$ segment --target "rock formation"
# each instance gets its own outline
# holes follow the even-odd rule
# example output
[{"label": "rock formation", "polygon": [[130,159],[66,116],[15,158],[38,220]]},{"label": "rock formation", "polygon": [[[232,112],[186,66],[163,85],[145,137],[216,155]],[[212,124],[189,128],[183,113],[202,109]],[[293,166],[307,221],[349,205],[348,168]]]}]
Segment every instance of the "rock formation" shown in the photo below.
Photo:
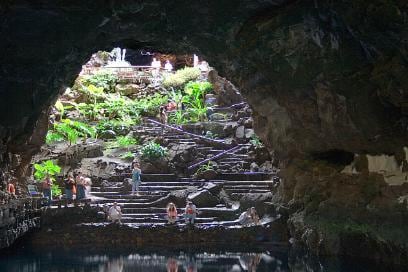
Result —
[{"label": "rock formation", "polygon": [[[376,209],[382,213],[403,196],[404,189],[394,191],[384,183],[384,176],[365,171],[352,176],[341,172],[352,160],[341,160],[355,155],[395,155],[398,166],[406,166],[403,147],[407,145],[408,105],[407,84],[407,5],[405,1],[382,0],[366,1],[290,1],[212,1],[204,3],[197,1],[183,3],[171,1],[62,1],[45,0],[35,4],[22,1],[4,1],[0,4],[1,62],[0,79],[0,165],[11,165],[15,147],[29,145],[41,116],[66,86],[70,85],[91,53],[118,45],[134,49],[145,47],[182,54],[187,53],[200,53],[224,76],[237,86],[254,110],[254,130],[285,168],[279,199],[296,212],[328,215],[323,210],[342,211],[347,218],[356,211],[345,209],[357,204],[359,210],[370,213]],[[399,210],[391,209],[386,218],[391,221],[400,216]],[[295,237],[307,242],[307,230],[304,236],[291,233]],[[301,227],[292,230],[301,232]],[[318,161],[328,162],[328,166]]]}]

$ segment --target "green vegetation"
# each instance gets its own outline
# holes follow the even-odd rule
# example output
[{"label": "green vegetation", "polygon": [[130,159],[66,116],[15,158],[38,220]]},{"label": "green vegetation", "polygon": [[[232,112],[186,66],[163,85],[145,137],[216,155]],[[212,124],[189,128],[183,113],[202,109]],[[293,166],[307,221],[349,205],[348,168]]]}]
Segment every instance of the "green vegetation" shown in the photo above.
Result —
[{"label": "green vegetation", "polygon": [[166,157],[168,153],[166,148],[161,146],[161,145],[154,142],[150,142],[142,146],[141,153],[141,158],[147,160],[151,160],[149,161],[155,160]]},{"label": "green vegetation", "polygon": [[118,136],[114,141],[108,144],[109,148],[126,148],[130,146],[138,144],[138,140],[135,138],[128,136]]},{"label": "green vegetation", "polygon": [[198,79],[201,73],[199,69],[197,68],[189,67],[185,67],[185,68],[178,70],[173,74],[170,75],[165,78],[163,82],[163,86],[166,88],[170,88],[172,87],[177,89],[178,88],[183,88],[185,84],[186,84],[190,81],[194,81],[194,80]]},{"label": "green vegetation", "polygon": [[[202,75],[199,69],[188,67],[177,71],[166,78],[162,85],[167,90],[167,94],[160,93],[150,94],[145,94],[137,99],[115,92],[115,87],[119,80],[116,74],[103,71],[93,75],[83,76],[77,80],[74,86],[66,92],[65,96],[54,105],[59,117],[46,136],[46,143],[50,144],[61,141],[66,141],[73,145],[81,138],[96,138],[109,130],[119,134],[124,134],[133,126],[141,123],[142,117],[156,117],[159,113],[159,108],[167,104],[170,99],[179,106],[178,110],[169,113],[169,123],[179,125],[187,123],[202,121],[206,120],[207,110],[205,103],[205,95],[212,90],[212,85],[208,82],[195,81]],[[117,138],[111,146],[124,147],[128,145],[121,139]]]},{"label": "green vegetation", "polygon": [[195,176],[197,176],[206,171],[210,170],[214,170],[214,166],[216,163],[212,161],[210,161],[206,164],[204,164],[199,167],[195,173]]},{"label": "green vegetation", "polygon": [[78,138],[82,137],[86,138],[87,137],[96,138],[96,129],[84,123],[78,121],[74,121],[69,119],[62,119],[61,122],[54,123],[53,129],[48,132],[46,138],[46,144],[50,144],[56,141],[67,140],[71,144],[77,142]]},{"label": "green vegetation", "polygon": [[118,81],[118,77],[114,74],[106,71],[102,71],[92,75],[83,77],[82,83],[87,86],[91,85],[102,88],[102,90],[111,91],[113,91],[115,86]]},{"label": "green vegetation", "polygon": [[263,144],[257,135],[254,134],[251,138],[250,141],[251,144],[256,147],[260,148],[264,146]]},{"label": "green vegetation", "polygon": [[51,180],[55,181],[55,175],[59,173],[60,173],[61,169],[58,165],[54,164],[54,162],[50,160],[46,160],[48,161],[43,162],[40,164],[34,164],[34,170],[35,168],[34,176],[37,181],[41,181],[48,175],[50,176]]},{"label": "green vegetation", "polygon": [[52,196],[54,197],[58,197],[58,196],[62,195],[62,191],[59,185],[57,184],[52,184],[51,187]]},{"label": "green vegetation", "polygon": [[129,151],[125,153],[120,156],[121,159],[128,160],[133,160],[134,158],[134,154],[131,152]]}]

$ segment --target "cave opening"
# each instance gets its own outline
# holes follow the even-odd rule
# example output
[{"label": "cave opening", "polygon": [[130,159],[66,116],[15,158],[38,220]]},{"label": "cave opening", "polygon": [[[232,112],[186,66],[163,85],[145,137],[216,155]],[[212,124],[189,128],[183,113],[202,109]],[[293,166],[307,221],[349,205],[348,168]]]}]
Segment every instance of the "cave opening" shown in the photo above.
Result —
[{"label": "cave opening", "polygon": [[[238,89],[228,80],[218,75],[217,71],[201,58],[194,54],[172,54],[157,52],[150,49],[122,49],[117,47],[110,51],[98,51],[84,64],[74,83],[61,94],[50,109],[48,130],[40,153],[32,158],[33,169],[32,186],[41,186],[48,175],[53,181],[50,198],[56,199],[50,205],[62,205],[58,199],[86,198],[75,189],[73,195],[67,182],[70,178],[87,177],[95,191],[87,191],[86,196],[97,204],[100,197],[105,198],[102,202],[112,205],[116,198],[120,205],[130,202],[128,194],[134,193],[129,182],[134,164],[138,164],[142,174],[142,180],[153,180],[174,181],[182,179],[201,180],[233,179],[252,180],[255,192],[269,192],[267,182],[277,170],[273,165],[269,152],[254,131],[252,111]],[[164,189],[141,185],[139,195],[154,193],[162,196],[181,188],[176,181],[174,188],[168,186]],[[220,205],[231,205],[212,199]],[[104,187],[111,188],[112,192],[106,193]],[[248,189],[243,188],[242,194]]]}]

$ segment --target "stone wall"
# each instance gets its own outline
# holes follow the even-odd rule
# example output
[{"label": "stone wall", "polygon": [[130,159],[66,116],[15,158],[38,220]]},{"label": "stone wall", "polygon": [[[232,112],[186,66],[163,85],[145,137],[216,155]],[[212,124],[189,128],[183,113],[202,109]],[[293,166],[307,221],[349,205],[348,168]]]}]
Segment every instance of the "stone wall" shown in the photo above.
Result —
[{"label": "stone wall", "polygon": [[36,200],[28,199],[17,199],[9,201],[9,203],[0,205],[0,249],[8,247],[12,244],[19,238],[31,230],[40,226],[40,212],[36,208],[39,204]]}]

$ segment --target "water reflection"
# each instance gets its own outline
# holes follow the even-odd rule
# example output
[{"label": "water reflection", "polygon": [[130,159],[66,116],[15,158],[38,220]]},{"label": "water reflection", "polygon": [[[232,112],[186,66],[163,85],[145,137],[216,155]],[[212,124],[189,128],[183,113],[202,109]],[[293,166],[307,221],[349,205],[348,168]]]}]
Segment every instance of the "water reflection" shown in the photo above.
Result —
[{"label": "water reflection", "polygon": [[159,254],[126,254],[108,255],[106,254],[88,255],[78,252],[70,252],[34,253],[22,253],[5,256],[0,256],[0,271],[18,272],[41,272],[45,271],[74,272],[89,272],[93,271],[98,272],[122,272],[133,271],[137,272],[141,271],[146,272],[154,271],[181,272],[207,272],[216,271],[237,272],[288,271],[283,263],[280,259],[268,252],[260,253],[197,253]]},{"label": "water reflection", "polygon": [[15,272],[42,272],[47,271],[70,272],[157,272],[162,271],[167,272],[262,272],[282,272],[286,271],[299,272],[303,271],[314,272],[324,272],[328,271],[343,272],[408,271],[403,269],[399,269],[370,264],[359,261],[342,261],[335,259],[318,260],[304,255],[294,256],[267,252],[245,253],[224,252],[212,253],[181,252],[173,253],[125,253],[111,252],[107,254],[93,254],[89,252],[61,252],[57,251],[47,252],[18,251],[17,253],[0,254],[0,271]]}]

